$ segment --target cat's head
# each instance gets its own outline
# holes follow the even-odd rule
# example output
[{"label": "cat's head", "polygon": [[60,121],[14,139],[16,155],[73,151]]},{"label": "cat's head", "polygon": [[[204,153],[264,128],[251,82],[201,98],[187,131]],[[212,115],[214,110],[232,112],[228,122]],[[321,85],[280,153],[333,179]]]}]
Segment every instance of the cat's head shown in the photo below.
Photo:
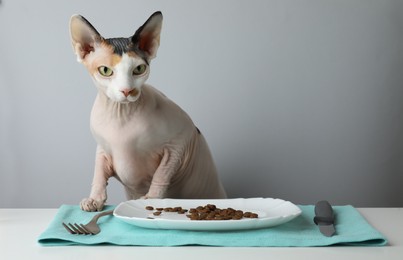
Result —
[{"label": "cat's head", "polygon": [[84,64],[93,78],[96,85],[102,91],[113,101],[123,103],[135,102],[141,94],[141,88],[148,77],[150,72],[149,67],[151,60],[156,57],[157,50],[160,42],[160,34],[162,26],[162,16],[161,12],[156,12],[138,29],[132,37],[126,38],[113,38],[107,39],[103,38],[91,24],[83,17],[79,15],[72,16],[70,22],[70,34],[74,50],[77,56],[78,61]]}]

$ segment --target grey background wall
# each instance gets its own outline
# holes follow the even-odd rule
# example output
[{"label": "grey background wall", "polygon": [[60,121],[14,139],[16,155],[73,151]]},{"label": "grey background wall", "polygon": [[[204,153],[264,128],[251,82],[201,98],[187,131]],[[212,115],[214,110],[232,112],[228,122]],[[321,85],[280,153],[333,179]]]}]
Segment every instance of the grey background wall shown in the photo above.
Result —
[{"label": "grey background wall", "polygon": [[[68,22],[71,15],[77,13],[84,15],[106,37],[130,36],[154,11],[161,10],[165,18],[158,57],[153,63],[149,83],[157,87],[188,112],[207,138],[223,182],[230,197],[276,197],[304,204],[311,204],[321,199],[327,199],[336,204],[352,204],[356,206],[403,206],[403,1],[378,0],[244,1],[103,1],[3,0],[0,6],[0,207],[57,207],[61,204],[75,204],[88,195],[92,178],[95,144],[89,130],[89,115],[96,90],[83,66],[76,62],[69,41]],[[110,180],[109,203],[117,203],[126,199],[117,180]]]}]

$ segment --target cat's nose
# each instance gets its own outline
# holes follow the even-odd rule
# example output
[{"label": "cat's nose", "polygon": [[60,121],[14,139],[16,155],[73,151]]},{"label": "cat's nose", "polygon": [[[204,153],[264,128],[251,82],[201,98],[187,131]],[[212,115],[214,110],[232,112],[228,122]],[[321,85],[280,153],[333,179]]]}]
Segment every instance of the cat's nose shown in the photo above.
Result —
[{"label": "cat's nose", "polygon": [[123,96],[128,97],[130,95],[135,95],[133,96],[137,95],[138,91],[135,89],[124,89],[120,91],[125,95]]},{"label": "cat's nose", "polygon": [[130,94],[131,90],[126,89],[121,91],[124,95],[126,97],[128,97]]}]

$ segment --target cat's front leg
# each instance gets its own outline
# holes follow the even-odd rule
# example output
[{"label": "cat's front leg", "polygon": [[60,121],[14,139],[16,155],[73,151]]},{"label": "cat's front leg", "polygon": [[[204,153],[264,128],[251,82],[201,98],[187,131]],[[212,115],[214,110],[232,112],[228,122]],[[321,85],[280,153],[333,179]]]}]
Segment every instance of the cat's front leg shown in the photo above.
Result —
[{"label": "cat's front leg", "polygon": [[170,182],[174,174],[176,173],[180,166],[181,160],[181,151],[179,150],[165,148],[163,151],[163,156],[161,161],[156,171],[153,176],[151,184],[148,193],[142,198],[165,198],[166,193],[170,184]]},{"label": "cat's front leg", "polygon": [[113,174],[112,160],[110,156],[106,154],[102,148],[99,145],[97,148],[94,175],[91,190],[89,198],[84,198],[80,203],[80,208],[85,211],[100,211],[102,210],[107,198],[106,188],[108,180]]}]

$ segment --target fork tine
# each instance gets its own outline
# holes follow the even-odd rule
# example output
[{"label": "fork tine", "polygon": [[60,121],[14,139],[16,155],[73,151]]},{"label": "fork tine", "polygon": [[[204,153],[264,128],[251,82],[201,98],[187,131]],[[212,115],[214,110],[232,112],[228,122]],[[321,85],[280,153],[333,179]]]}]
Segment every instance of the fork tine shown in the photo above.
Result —
[{"label": "fork tine", "polygon": [[73,224],[69,223],[68,222],[68,226],[73,230],[77,233],[75,234],[83,234],[83,232],[82,232],[76,228]]},{"label": "fork tine", "polygon": [[69,233],[74,234],[78,234],[63,222],[62,224]]},{"label": "fork tine", "polygon": [[82,228],[83,227],[79,227],[81,226],[79,225],[75,223],[74,222],[74,226],[82,233],[80,234],[85,234],[86,235],[90,234],[87,230]]},{"label": "fork tine", "polygon": [[80,227],[87,232],[87,234],[95,235],[94,234],[94,233],[89,230],[85,225],[81,224],[80,223]]}]

